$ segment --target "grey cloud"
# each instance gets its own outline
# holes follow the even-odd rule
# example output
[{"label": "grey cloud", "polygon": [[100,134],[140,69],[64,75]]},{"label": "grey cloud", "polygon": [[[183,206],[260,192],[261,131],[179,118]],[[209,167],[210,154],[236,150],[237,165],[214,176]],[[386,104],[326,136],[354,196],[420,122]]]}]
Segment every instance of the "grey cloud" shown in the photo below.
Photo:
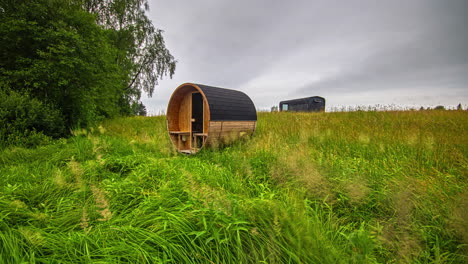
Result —
[{"label": "grey cloud", "polygon": [[381,37],[380,41],[359,61],[355,61],[355,64],[322,81],[310,84],[305,87],[298,89],[299,93],[312,90],[319,91],[333,90],[338,91],[344,91],[348,89],[354,92],[376,89],[388,89],[405,87],[408,89],[426,86],[428,88],[440,87],[440,89],[466,87],[468,80],[468,39],[467,34],[461,34],[465,18],[462,14],[458,17],[449,12],[444,15],[452,15],[451,19],[441,22],[436,20],[427,22],[428,27],[422,27],[419,32],[406,35],[402,34],[399,39],[393,39],[391,34]]},{"label": "grey cloud", "polygon": [[[164,108],[170,94],[179,83],[193,81],[243,90],[252,96],[258,107],[270,106],[287,97],[314,95],[320,93],[332,97],[330,101],[340,101],[339,97],[358,92],[379,94],[384,102],[391,103],[389,95],[404,91],[414,95],[424,90],[426,97],[445,89],[452,94],[458,94],[467,101],[466,87],[468,72],[468,21],[468,0],[448,0],[376,1],[372,0],[354,1],[283,1],[269,0],[249,1],[245,0],[233,1],[206,0],[194,1],[173,0],[169,1],[156,1],[151,5],[154,24],[165,30],[165,38],[168,47],[180,62],[174,80],[163,80],[155,91],[159,99],[146,99],[148,108],[160,109]],[[275,86],[279,78],[295,81],[291,85]],[[319,76],[318,80],[308,78],[307,73]],[[273,89],[268,97],[264,95],[266,89]],[[421,96],[421,105],[425,99]]]}]

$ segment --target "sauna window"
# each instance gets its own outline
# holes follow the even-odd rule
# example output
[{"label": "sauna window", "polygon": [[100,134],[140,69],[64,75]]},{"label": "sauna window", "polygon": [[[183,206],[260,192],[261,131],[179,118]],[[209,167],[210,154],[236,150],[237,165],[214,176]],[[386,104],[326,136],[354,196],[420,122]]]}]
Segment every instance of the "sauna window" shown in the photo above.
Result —
[{"label": "sauna window", "polygon": [[286,104],[283,104],[282,107],[282,111],[288,111],[288,106],[290,105]]}]

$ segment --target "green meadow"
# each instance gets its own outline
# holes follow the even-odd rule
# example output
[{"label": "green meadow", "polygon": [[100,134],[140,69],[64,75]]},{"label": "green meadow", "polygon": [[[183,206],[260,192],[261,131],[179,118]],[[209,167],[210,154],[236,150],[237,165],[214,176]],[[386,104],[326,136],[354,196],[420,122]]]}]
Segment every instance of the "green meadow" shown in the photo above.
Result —
[{"label": "green meadow", "polygon": [[190,156],[176,153],[169,140],[164,116],[122,118],[105,121],[93,128],[73,131],[73,136],[33,148],[9,147],[0,151],[0,263],[466,263],[468,259],[468,111],[410,111],[318,113],[259,113],[256,133],[252,137],[219,149],[205,149],[196,155]]}]

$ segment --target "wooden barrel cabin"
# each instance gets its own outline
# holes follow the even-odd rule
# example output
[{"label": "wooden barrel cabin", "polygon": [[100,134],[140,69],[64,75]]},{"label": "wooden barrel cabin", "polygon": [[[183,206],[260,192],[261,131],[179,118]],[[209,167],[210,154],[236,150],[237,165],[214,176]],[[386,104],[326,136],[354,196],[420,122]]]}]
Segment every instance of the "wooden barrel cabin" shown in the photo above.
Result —
[{"label": "wooden barrel cabin", "polygon": [[245,93],[234,90],[192,83],[185,83],[176,88],[171,97],[168,105],[167,114],[167,123],[169,135],[172,142],[179,152],[183,153],[192,154],[197,152],[205,146],[216,146],[226,144],[243,137],[252,135],[255,131],[257,118],[256,108],[252,101]]}]

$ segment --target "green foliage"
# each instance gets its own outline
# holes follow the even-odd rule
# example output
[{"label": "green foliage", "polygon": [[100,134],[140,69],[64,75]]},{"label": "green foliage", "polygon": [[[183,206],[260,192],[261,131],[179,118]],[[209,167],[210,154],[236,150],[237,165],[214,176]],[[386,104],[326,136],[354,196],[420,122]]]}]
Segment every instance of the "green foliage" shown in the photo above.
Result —
[{"label": "green foliage", "polygon": [[0,78],[14,90],[28,93],[39,100],[55,106],[60,109],[66,121],[68,126],[86,126],[100,115],[111,116],[118,112],[117,102],[119,95],[119,86],[124,74],[117,75],[118,69],[112,61],[114,59],[112,47],[107,44],[106,33],[95,24],[94,17],[64,1],[37,1],[33,2],[21,2],[13,7],[5,9],[5,15],[0,27],[2,54],[0,69]]},{"label": "green foliage", "polygon": [[96,127],[74,131],[75,136],[33,149],[19,148],[3,150],[0,155],[0,262],[63,263],[377,263],[466,263],[467,162],[468,146],[467,137],[460,137],[468,128],[467,111],[427,111],[400,112],[308,113],[260,113],[256,134],[248,141],[241,141],[221,149],[205,149],[193,157],[175,153],[169,141],[164,117],[137,117],[106,120]]},{"label": "green foliage", "polygon": [[139,102],[137,103],[133,103],[132,106],[132,111],[134,115],[145,116],[147,115],[147,111],[145,105],[143,103]]},{"label": "green foliage", "polygon": [[165,47],[161,31],[154,28],[146,14],[147,2],[125,0],[99,1],[47,0],[21,1],[6,0],[0,2],[0,83],[12,90],[29,96],[60,111],[67,128],[87,127],[105,118],[146,113],[144,107],[139,100],[142,90],[151,94],[158,79],[167,74],[172,75],[175,69],[175,60]]},{"label": "green foliage", "polygon": [[176,64],[174,58],[166,48],[162,34],[162,30],[156,29],[146,14],[149,9],[149,4],[147,0],[83,0],[83,7],[91,13],[96,14],[98,19],[98,23],[113,32],[112,39],[113,43],[120,51],[118,58],[119,65],[124,69],[129,72],[130,81],[127,85],[127,90],[139,99],[140,91],[145,91],[151,96],[159,79],[166,75],[172,76],[175,72]]},{"label": "green foliage", "polygon": [[65,134],[65,130],[64,121],[60,112],[36,99],[32,98],[26,94],[22,94],[14,91],[6,91],[6,89],[0,89],[0,115],[0,148],[12,144],[30,147],[50,142],[50,138],[57,138]]}]

